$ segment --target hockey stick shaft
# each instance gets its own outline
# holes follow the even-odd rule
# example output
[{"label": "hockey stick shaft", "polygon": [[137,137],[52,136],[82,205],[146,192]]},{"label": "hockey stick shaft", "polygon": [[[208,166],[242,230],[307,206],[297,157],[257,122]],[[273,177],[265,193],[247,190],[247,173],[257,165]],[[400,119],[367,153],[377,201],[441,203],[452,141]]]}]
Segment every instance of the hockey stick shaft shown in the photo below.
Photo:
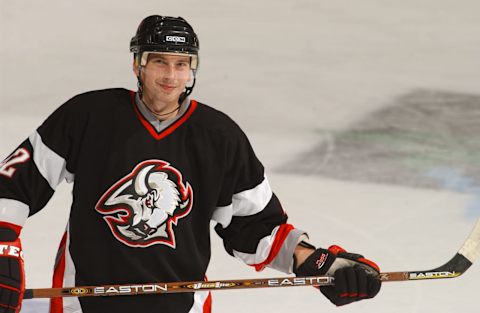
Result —
[{"label": "hockey stick shaft", "polygon": [[[300,286],[329,286],[334,284],[334,279],[329,276],[313,276],[309,277],[288,277],[234,280],[204,281],[181,282],[138,284],[116,285],[85,286],[66,288],[57,288],[27,289],[23,299],[40,298],[69,297],[100,296],[136,295],[147,294],[180,293],[202,291],[229,290],[259,288],[291,287]],[[476,259],[480,257],[480,219],[479,219],[470,235],[454,257],[442,266],[431,270],[421,271],[389,272],[384,272],[379,275],[380,280],[385,282],[455,278],[463,274],[473,263]]]},{"label": "hockey stick shaft", "polygon": [[[326,276],[312,276],[310,277],[285,277],[254,279],[232,280],[182,282],[138,284],[114,285],[83,286],[68,288],[27,289],[25,293],[24,299],[37,298],[70,297],[99,296],[135,295],[146,294],[180,293],[202,291],[230,290],[260,288],[288,287],[309,286],[329,286],[334,284],[334,277]],[[380,274],[380,279],[385,282],[411,280],[410,276],[412,272],[386,272]],[[442,275],[438,274],[431,274],[430,278],[452,278],[457,276]],[[426,275],[430,275],[425,271]]]},{"label": "hockey stick shaft", "polygon": [[[235,280],[201,281],[161,283],[113,285],[85,286],[66,288],[27,289],[23,299],[36,298],[68,297],[99,296],[133,295],[146,294],[179,293],[202,291],[227,290],[261,288],[284,287],[307,286],[328,286],[334,284],[334,279],[329,276],[314,276],[310,277],[285,277]],[[392,281],[407,280],[408,272],[400,272],[398,273],[383,273],[382,280],[387,281]]]},{"label": "hockey stick shaft", "polygon": [[128,295],[151,294],[176,293],[181,293],[201,291],[226,290],[276,287],[299,286],[324,286],[333,284],[333,278],[328,276],[321,276],[317,277],[292,277],[274,278],[254,279],[232,280],[206,281],[177,282],[165,283],[136,284],[120,285],[87,286],[68,288],[58,288],[30,289],[26,291],[24,299],[35,298],[70,297],[71,296],[79,297],[84,296],[105,296]]}]

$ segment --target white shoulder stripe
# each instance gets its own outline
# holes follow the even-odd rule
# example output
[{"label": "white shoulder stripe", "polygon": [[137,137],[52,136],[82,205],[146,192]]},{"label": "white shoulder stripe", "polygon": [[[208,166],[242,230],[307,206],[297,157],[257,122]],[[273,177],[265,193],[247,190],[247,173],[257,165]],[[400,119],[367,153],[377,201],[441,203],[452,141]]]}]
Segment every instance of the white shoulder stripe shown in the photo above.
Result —
[{"label": "white shoulder stripe", "polygon": [[219,223],[225,228],[229,225],[233,216],[249,216],[254,215],[262,211],[267,206],[273,195],[273,194],[267,178],[266,175],[260,184],[249,190],[246,190],[233,195],[232,200],[232,204],[225,206],[216,208],[211,219]]},{"label": "white shoulder stripe", "polygon": [[43,143],[42,139],[39,133],[35,132],[28,138],[33,148],[33,159],[37,167],[42,175],[47,181],[52,189],[55,190],[62,180],[65,179],[69,182],[73,181],[73,174],[69,173],[66,169],[66,163],[65,159],[60,156]]},{"label": "white shoulder stripe", "polygon": [[20,226],[24,225],[28,217],[30,211],[29,206],[22,202],[12,199],[0,198],[0,216],[2,217],[2,221],[12,224]]},{"label": "white shoulder stripe", "polygon": [[252,189],[241,192],[233,195],[232,201],[233,207],[233,216],[247,216],[256,214],[262,211],[266,206],[271,199],[273,194],[266,175],[263,181],[258,185]]}]

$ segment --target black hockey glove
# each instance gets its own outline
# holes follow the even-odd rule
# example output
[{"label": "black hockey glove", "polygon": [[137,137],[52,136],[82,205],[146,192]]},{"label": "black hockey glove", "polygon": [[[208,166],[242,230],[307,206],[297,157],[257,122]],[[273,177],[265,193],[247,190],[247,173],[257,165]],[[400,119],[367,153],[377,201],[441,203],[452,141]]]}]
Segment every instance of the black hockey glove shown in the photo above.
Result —
[{"label": "black hockey glove", "polygon": [[24,264],[20,239],[14,231],[8,228],[0,228],[0,313],[16,313],[20,312],[21,305],[25,288],[24,283]]},{"label": "black hockey glove", "polygon": [[319,276],[326,275],[334,277],[334,286],[320,287],[320,291],[334,304],[337,306],[345,305],[357,301],[374,297],[380,290],[381,286],[381,282],[378,277],[380,271],[378,266],[373,262],[364,258],[362,255],[349,253],[340,247],[336,246],[331,246],[328,250],[322,249],[318,249],[293,271],[298,276]]}]

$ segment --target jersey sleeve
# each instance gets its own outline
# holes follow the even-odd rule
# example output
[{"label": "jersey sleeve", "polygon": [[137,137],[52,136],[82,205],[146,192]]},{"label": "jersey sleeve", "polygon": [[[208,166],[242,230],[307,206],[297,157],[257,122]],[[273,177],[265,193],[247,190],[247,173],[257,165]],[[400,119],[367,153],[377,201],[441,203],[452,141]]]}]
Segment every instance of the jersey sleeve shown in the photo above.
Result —
[{"label": "jersey sleeve", "polygon": [[48,117],[46,121],[22,143],[5,159],[0,164],[0,226],[6,226],[14,230],[19,234],[27,218],[42,209],[52,196],[57,186],[64,180],[72,182],[74,177],[74,170],[75,140],[71,130],[77,121],[70,112],[71,103],[67,102]]},{"label": "jersey sleeve", "polygon": [[226,156],[227,160],[222,188],[218,202],[212,218],[217,223],[215,230],[223,240],[226,251],[231,255],[260,271],[268,267],[287,273],[292,273],[293,255],[296,246],[306,236],[304,232],[287,223],[288,218],[277,197],[272,191],[263,166],[256,156],[245,134],[238,128],[234,135],[232,135],[227,146]]}]

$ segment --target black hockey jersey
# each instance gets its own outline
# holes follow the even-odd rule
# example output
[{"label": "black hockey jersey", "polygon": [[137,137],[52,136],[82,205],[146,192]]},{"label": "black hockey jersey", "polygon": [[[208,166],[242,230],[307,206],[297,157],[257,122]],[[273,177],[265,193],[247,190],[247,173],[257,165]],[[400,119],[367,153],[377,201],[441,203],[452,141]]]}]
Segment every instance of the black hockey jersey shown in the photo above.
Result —
[{"label": "black hockey jersey", "polygon": [[[60,246],[55,267],[53,287],[88,285],[141,283],[203,280],[210,257],[210,220],[217,222],[215,229],[222,239],[227,252],[259,270],[268,266],[287,273],[291,272],[293,250],[304,233],[287,223],[287,217],[275,195],[271,190],[262,165],[256,157],[247,138],[239,127],[226,115],[206,105],[190,100],[183,102],[181,114],[159,132],[140,109],[141,103],[135,100],[135,93],[121,88],[86,93],[72,98],[58,109],[24,142],[0,164],[0,222],[20,228],[28,217],[42,209],[49,200],[58,184],[64,180],[73,183],[73,201],[68,225]],[[108,312],[124,313],[139,312],[210,312],[210,294],[203,291],[194,293],[142,296],[76,298],[54,299],[51,303],[51,312],[103,313]]]}]

